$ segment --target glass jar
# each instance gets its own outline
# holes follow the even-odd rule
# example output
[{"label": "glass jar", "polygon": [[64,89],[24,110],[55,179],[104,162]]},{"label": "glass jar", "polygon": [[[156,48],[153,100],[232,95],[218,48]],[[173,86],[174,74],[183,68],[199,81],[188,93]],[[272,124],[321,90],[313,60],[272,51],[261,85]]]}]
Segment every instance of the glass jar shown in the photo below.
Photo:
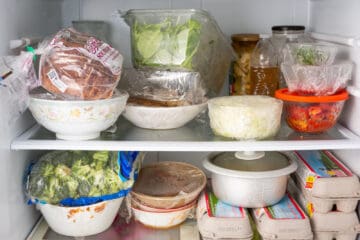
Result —
[{"label": "glass jar", "polygon": [[259,39],[259,34],[235,34],[231,36],[232,40],[232,46],[238,56],[237,60],[233,63],[232,68],[232,74],[230,78],[230,95],[243,95],[250,94],[253,88],[252,83],[250,79],[250,61],[251,55],[256,46]]},{"label": "glass jar", "polygon": [[263,36],[257,44],[251,56],[250,65],[250,78],[252,86],[251,94],[256,95],[263,95],[274,96],[275,92],[279,87],[279,72],[278,59],[276,49],[268,36]]},{"label": "glass jar", "polygon": [[[284,25],[280,26],[273,26],[272,29],[272,36],[271,41],[277,52],[278,57],[278,61],[279,67],[283,61],[283,50],[286,44],[289,43],[304,43],[313,42],[313,41],[309,36],[305,34],[305,26],[293,25]],[[280,87],[280,88],[284,88],[286,87],[286,83],[283,76],[280,71],[279,81]]]}]

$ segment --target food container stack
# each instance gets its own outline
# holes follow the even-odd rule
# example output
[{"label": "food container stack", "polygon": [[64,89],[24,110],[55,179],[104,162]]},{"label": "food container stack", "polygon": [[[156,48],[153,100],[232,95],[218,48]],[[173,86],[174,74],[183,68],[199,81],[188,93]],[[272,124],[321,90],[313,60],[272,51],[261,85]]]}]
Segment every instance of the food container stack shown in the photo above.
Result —
[{"label": "food container stack", "polygon": [[281,70],[285,79],[288,88],[278,90],[275,95],[278,98],[284,100],[285,111],[287,124],[295,131],[303,133],[321,133],[333,127],[336,123],[341,113],[344,103],[348,97],[346,89],[347,83],[351,78],[353,63],[345,62],[336,62],[335,59],[337,50],[336,46],[328,44],[312,43],[292,43],[287,45],[283,51],[284,56],[284,60],[281,66]]},{"label": "food container stack", "polygon": [[135,219],[144,225],[152,228],[165,229],[173,227],[178,225],[185,221],[188,217],[192,217],[194,214],[198,198],[201,192],[204,188],[206,184],[206,175],[199,169],[192,165],[180,162],[161,162],[145,166],[141,169],[138,180],[137,180],[131,193],[131,209]]},{"label": "food container stack", "polygon": [[131,37],[132,62],[135,69],[125,70],[124,85],[130,94],[130,100],[124,116],[136,126],[151,129],[168,129],[180,127],[190,121],[199,113],[206,108],[207,98],[218,95],[222,88],[233,54],[231,47],[227,42],[214,19],[205,11],[189,9],[153,9],[151,10],[130,10],[122,15],[126,22],[130,27]]},{"label": "food container stack", "polygon": [[68,140],[85,140],[99,137],[100,132],[113,125],[125,107],[128,95],[125,91],[120,91],[115,89],[119,81],[122,70],[122,64],[123,60],[122,55],[108,44],[92,36],[77,31],[71,28],[61,30],[52,38],[51,42],[45,41],[38,50],[41,54],[39,73],[39,77],[43,91],[37,91],[30,95],[30,99],[29,108],[36,120],[46,128],[56,133],[57,138]]},{"label": "food container stack", "polygon": [[329,151],[296,151],[291,155],[298,163],[299,167],[295,174],[294,182],[290,186],[291,191],[295,194],[299,202],[309,215],[314,233],[316,239],[355,239],[360,230],[360,226],[358,217],[355,211],[360,197],[360,186],[358,177],[351,172],[344,164]]}]

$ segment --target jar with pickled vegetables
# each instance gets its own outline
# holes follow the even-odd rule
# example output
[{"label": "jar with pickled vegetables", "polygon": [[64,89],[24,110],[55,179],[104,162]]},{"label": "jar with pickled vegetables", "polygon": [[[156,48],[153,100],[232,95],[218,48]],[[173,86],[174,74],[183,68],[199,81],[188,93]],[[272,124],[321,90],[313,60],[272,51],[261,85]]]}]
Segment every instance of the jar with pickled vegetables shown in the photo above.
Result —
[{"label": "jar with pickled vegetables", "polygon": [[259,39],[259,34],[235,34],[231,36],[232,40],[232,46],[238,56],[237,60],[233,63],[232,68],[232,75],[230,79],[230,95],[243,95],[250,94],[253,88],[252,83],[250,79],[250,61],[251,55]]}]

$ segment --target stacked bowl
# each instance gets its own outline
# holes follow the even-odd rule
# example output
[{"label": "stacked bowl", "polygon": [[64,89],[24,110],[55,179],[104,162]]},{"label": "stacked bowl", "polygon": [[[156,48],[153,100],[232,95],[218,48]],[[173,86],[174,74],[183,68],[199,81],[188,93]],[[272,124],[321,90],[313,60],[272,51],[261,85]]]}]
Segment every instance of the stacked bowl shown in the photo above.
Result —
[{"label": "stacked bowl", "polygon": [[280,66],[288,87],[287,89],[281,89],[276,92],[275,97],[284,101],[284,108],[288,125],[295,131],[305,133],[321,133],[333,127],[336,123],[341,113],[344,103],[348,97],[346,89],[347,82],[351,79],[352,69],[352,64],[348,62],[333,62],[336,56],[337,50],[336,46],[327,44],[313,43],[294,44],[288,44],[284,50],[284,61]]},{"label": "stacked bowl", "polygon": [[207,98],[218,95],[222,88],[232,57],[232,50],[216,23],[208,13],[204,11],[191,9],[151,9],[147,10],[130,10],[122,15],[125,21],[130,27],[131,40],[132,62],[135,69],[126,70],[124,76],[124,88],[131,94],[123,116],[138,127],[149,129],[171,129],[181,127],[193,119],[207,107]]},{"label": "stacked bowl", "polygon": [[131,192],[131,206],[135,219],[144,225],[149,227],[163,229],[179,225],[187,219],[193,212],[196,206],[199,195],[206,185],[206,175],[199,169],[192,165],[180,162],[162,162],[154,164],[148,165],[142,168],[140,172],[139,177],[134,186]]}]

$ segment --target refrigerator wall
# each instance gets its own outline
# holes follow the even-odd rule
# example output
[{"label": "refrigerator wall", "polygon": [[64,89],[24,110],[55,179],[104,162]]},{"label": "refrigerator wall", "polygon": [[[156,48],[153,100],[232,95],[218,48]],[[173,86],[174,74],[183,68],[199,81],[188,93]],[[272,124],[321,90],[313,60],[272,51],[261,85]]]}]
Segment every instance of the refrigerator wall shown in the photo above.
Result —
[{"label": "refrigerator wall", "polygon": [[[360,55],[356,39],[360,34],[359,20],[360,4],[359,0],[270,0],[157,0],[153,1],[141,0],[8,0],[0,0],[0,55],[9,54],[8,46],[9,40],[24,37],[42,37],[55,32],[62,27],[70,26],[72,20],[105,20],[111,24],[111,43],[122,52],[126,60],[124,66],[131,66],[130,59],[129,27],[115,14],[117,9],[126,10],[133,8],[202,8],[209,11],[215,18],[224,32],[228,37],[234,33],[270,33],[271,26],[282,24],[297,24],[304,25],[312,31],[334,35],[346,40],[353,39],[355,43],[355,48],[341,44],[344,58],[351,57],[358,67]],[[44,153],[35,151],[10,151],[10,144],[12,139],[35,123],[29,113],[24,114],[19,120],[9,125],[3,121],[3,116],[10,111],[9,107],[0,103],[0,156],[2,156],[2,166],[0,170],[0,187],[2,194],[0,201],[0,211],[3,215],[0,221],[0,239],[24,239],[34,225],[39,216],[38,212],[32,207],[26,205],[23,190],[23,172],[29,161]],[[148,154],[147,161],[161,161],[166,160],[190,162],[201,167],[201,160],[208,153],[177,153],[160,152]],[[359,97],[352,96],[343,117],[342,122],[360,135],[360,103]],[[337,152],[356,173],[360,174],[360,164],[356,163],[360,151],[347,151]],[[359,88],[360,84],[356,68],[352,85]]]}]

